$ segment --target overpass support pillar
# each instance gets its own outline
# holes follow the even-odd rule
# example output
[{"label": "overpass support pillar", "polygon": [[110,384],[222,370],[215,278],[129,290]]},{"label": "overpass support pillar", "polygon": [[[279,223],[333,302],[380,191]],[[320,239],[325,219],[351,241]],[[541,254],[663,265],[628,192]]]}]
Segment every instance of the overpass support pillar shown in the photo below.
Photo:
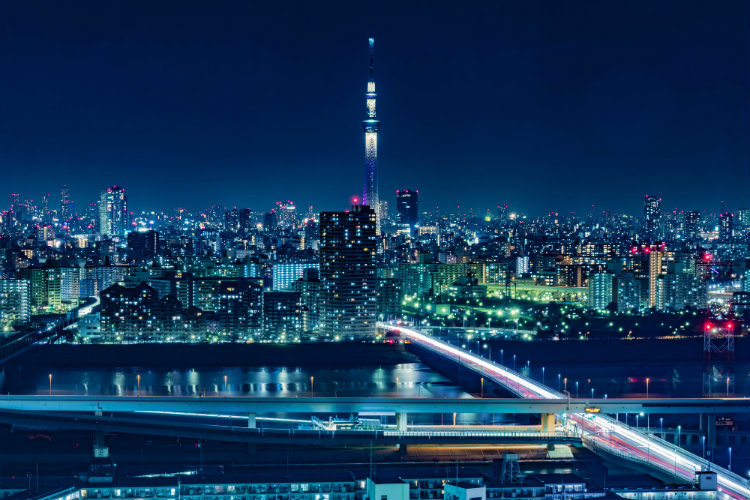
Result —
[{"label": "overpass support pillar", "polygon": [[706,435],[706,446],[712,449],[712,448],[716,446],[716,416],[713,414],[706,414],[701,418],[705,418],[705,427],[704,427]]},{"label": "overpass support pillar", "polygon": [[[102,431],[96,430],[98,431],[94,431],[93,450],[93,454],[94,458],[109,458],[109,449],[106,445],[105,438],[105,433]],[[95,410],[95,416],[102,416],[102,410]]]},{"label": "overpass support pillar", "polygon": [[256,413],[248,413],[248,423],[247,427],[250,428],[255,428],[257,427],[256,420]]},{"label": "overpass support pillar", "polygon": [[396,415],[396,427],[397,431],[402,432],[408,431],[407,430],[407,413],[405,412],[398,412]]},{"label": "overpass support pillar", "polygon": [[541,415],[541,432],[554,432],[555,428],[555,414],[546,413]]}]

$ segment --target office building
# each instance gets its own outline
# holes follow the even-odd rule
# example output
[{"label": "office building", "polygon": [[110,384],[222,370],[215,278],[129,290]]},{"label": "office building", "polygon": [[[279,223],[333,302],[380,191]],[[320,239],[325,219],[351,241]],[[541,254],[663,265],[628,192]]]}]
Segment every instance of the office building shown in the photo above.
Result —
[{"label": "office building", "polygon": [[651,195],[646,195],[644,205],[644,230],[645,236],[649,243],[661,238],[661,198]]},{"label": "office building", "polygon": [[396,206],[398,217],[398,229],[416,237],[416,228],[418,224],[418,191],[414,190],[405,189],[396,191]]},{"label": "office building", "polygon": [[696,240],[700,235],[700,229],[701,215],[700,211],[696,210],[691,210],[686,212],[684,218],[685,236],[689,241]]},{"label": "office building", "polygon": [[139,263],[147,263],[155,259],[158,252],[159,244],[159,232],[150,230],[143,232],[130,232],[127,236],[127,243],[132,261]]},{"label": "office building", "polygon": [[124,189],[118,186],[114,186],[102,192],[100,196],[99,205],[99,232],[104,236],[112,238],[119,238],[124,237],[129,228],[129,214],[127,210],[127,196]]}]

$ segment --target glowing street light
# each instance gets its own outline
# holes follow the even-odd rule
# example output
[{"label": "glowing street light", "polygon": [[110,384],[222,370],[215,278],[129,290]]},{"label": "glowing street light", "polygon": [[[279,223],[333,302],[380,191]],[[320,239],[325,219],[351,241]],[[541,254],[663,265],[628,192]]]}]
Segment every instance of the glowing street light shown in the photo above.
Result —
[{"label": "glowing street light", "polygon": [[139,395],[140,389],[140,381],[141,377],[140,374],[137,374],[137,395]]},{"label": "glowing street light", "polygon": [[50,372],[48,376],[49,380],[49,394],[51,397],[52,391],[52,375]]},{"label": "glowing street light", "polygon": [[484,398],[483,397],[483,390],[484,382],[484,378],[483,376],[480,380],[480,397]]},{"label": "glowing street light", "polygon": [[314,376],[311,376],[310,379],[311,385],[311,389],[312,397],[314,397]]},{"label": "glowing street light", "polygon": [[228,376],[226,375],[224,375],[224,392],[227,392],[227,388]]}]

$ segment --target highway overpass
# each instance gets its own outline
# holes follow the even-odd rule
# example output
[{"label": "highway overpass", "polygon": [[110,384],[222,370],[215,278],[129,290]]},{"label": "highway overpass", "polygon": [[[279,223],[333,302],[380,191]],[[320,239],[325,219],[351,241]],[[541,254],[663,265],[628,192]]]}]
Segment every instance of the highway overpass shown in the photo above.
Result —
[{"label": "highway overpass", "polygon": [[0,399],[0,410],[72,412],[170,412],[215,413],[242,415],[253,413],[343,414],[364,412],[437,414],[441,413],[484,414],[496,413],[527,414],[598,413],[612,414],[637,413],[724,414],[750,413],[750,398],[620,399],[574,399],[544,398],[530,399],[508,398],[470,398],[448,399],[444,398],[332,397],[241,397],[159,396],[3,395]]},{"label": "highway overpass", "polygon": [[[594,450],[648,466],[691,484],[694,480],[696,471],[711,470],[718,474],[718,499],[747,500],[750,496],[750,484],[746,478],[701,458],[659,438],[604,415],[572,412],[564,416],[561,423],[566,430],[580,435],[585,445]],[[378,327],[383,331],[397,333],[405,339],[438,355],[468,368],[525,399],[554,399],[565,400],[570,397],[505,367],[409,327],[378,322]]]},{"label": "highway overpass", "polygon": [[444,426],[408,431],[400,431],[392,429],[378,429],[370,430],[358,429],[336,430],[281,428],[262,428],[248,427],[248,418],[233,420],[220,425],[182,418],[164,418],[170,415],[141,415],[136,416],[79,414],[68,412],[44,412],[0,411],[0,423],[8,424],[18,428],[53,431],[68,430],[90,430],[96,432],[107,432],[187,438],[228,442],[240,442],[258,444],[282,444],[326,446],[375,445],[398,445],[421,444],[444,445],[472,444],[491,445],[512,444],[516,445],[581,444],[581,438],[576,435],[567,435],[563,432],[542,432],[526,429],[520,430],[472,429]]}]

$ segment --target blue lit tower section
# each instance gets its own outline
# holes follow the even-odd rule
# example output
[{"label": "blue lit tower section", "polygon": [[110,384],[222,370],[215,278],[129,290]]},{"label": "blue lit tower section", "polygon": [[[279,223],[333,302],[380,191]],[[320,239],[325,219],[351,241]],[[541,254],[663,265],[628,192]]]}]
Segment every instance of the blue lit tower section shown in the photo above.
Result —
[{"label": "blue lit tower section", "polygon": [[369,77],[367,85],[366,101],[367,117],[363,122],[363,127],[365,132],[366,162],[364,189],[362,200],[362,205],[370,206],[375,211],[378,233],[380,226],[380,218],[377,173],[377,140],[380,121],[376,117],[376,91],[374,75],[374,38],[369,38]]}]

